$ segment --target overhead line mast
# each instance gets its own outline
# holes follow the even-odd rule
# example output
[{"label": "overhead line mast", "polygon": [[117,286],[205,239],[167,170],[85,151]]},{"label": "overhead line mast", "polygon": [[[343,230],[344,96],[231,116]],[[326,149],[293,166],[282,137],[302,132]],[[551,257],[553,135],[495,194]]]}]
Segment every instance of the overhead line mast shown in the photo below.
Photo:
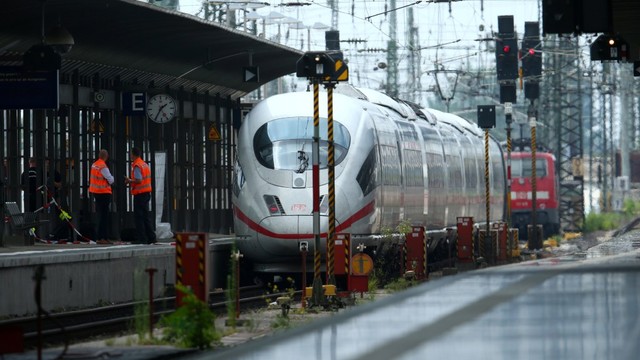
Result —
[{"label": "overhead line mast", "polygon": [[[389,32],[390,40],[388,41],[387,60],[387,78],[386,91],[387,95],[394,97],[398,97],[398,67],[397,44],[397,18],[396,11],[389,11]],[[390,0],[389,9],[396,9],[396,0]]]},{"label": "overhead line mast", "polygon": [[338,30],[338,0],[328,0],[328,4],[331,9],[331,30]]}]

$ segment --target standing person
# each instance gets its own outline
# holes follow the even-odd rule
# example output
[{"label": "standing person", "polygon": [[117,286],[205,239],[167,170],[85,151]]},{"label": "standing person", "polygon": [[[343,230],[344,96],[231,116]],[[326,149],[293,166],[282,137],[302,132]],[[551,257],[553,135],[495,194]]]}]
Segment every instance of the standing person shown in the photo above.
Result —
[{"label": "standing person", "polygon": [[115,181],[106,163],[109,157],[107,150],[101,149],[97,160],[92,165],[90,171],[90,179],[89,192],[93,195],[97,217],[96,243],[101,244],[110,244],[108,237],[108,227],[110,223],[110,207],[112,195],[111,185]]},{"label": "standing person", "polygon": [[38,209],[37,202],[37,184],[38,178],[39,173],[37,169],[37,160],[33,157],[29,157],[29,168],[22,173],[21,178],[21,189],[25,192],[26,198],[26,208],[25,212],[33,212]]},{"label": "standing person", "polygon": [[130,156],[132,163],[131,177],[125,177],[125,183],[130,185],[131,193],[134,198],[134,215],[138,238],[138,241],[148,244],[154,244],[157,242],[155,233],[149,218],[149,204],[151,197],[152,186],[151,185],[151,171],[147,163],[142,160],[140,149],[133,147],[130,152]]},{"label": "standing person", "polygon": [[45,157],[45,169],[47,178],[46,183],[48,190],[47,199],[49,202],[52,195],[58,202],[59,191],[62,186],[61,174],[54,168],[56,167],[51,168],[51,162],[49,157]]},{"label": "standing person", "polygon": [[50,224],[50,231],[48,237],[48,239],[52,241],[57,240],[67,240],[69,237],[69,225],[60,217],[61,211],[59,207],[63,205],[63,203],[59,196],[62,184],[61,174],[52,165],[49,157],[45,157],[46,189],[47,189],[46,196],[46,202],[49,203],[54,199],[56,200],[57,206],[53,205],[48,208],[48,212],[54,214],[53,218]]}]

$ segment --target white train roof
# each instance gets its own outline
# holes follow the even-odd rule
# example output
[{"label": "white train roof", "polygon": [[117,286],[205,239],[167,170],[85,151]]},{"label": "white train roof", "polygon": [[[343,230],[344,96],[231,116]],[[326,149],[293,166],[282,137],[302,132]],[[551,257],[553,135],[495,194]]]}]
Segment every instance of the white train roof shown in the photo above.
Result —
[{"label": "white train roof", "polygon": [[461,131],[464,129],[477,136],[482,136],[483,132],[477,125],[473,123],[468,120],[457,115],[452,114],[433,109],[423,109],[423,111],[432,113],[436,116],[439,121],[446,123],[457,128]]},{"label": "white train roof", "polygon": [[461,131],[466,130],[477,136],[482,136],[482,130],[475,124],[459,116],[433,109],[422,108],[421,106],[394,99],[385,94],[375,90],[363,88],[357,88],[351,85],[345,84],[341,84],[336,87],[336,92],[353,98],[357,98],[363,100],[391,109],[403,117],[409,120],[415,120],[419,117],[433,124],[439,121],[450,125]]}]

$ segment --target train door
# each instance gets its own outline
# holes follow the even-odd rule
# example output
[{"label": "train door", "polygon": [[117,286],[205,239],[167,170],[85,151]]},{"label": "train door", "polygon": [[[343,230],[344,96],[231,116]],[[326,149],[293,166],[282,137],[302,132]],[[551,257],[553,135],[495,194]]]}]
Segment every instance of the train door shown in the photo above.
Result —
[{"label": "train door", "polygon": [[388,118],[375,114],[372,117],[378,139],[380,166],[380,201],[378,207],[380,214],[381,226],[393,228],[399,223],[402,210],[400,194],[401,194],[401,161],[397,143],[396,127]]},{"label": "train door", "polygon": [[402,162],[402,180],[403,190],[401,195],[402,207],[405,211],[404,215],[404,219],[411,220],[415,223],[423,218],[423,194],[424,182],[422,153],[417,131],[412,123],[405,123],[400,121],[396,121],[399,130],[398,147],[399,148]]},{"label": "train door", "polygon": [[490,157],[491,161],[490,165],[491,175],[491,192],[490,196],[491,208],[491,220],[499,220],[504,219],[504,215],[506,212],[506,205],[503,200],[506,199],[506,168],[504,162],[504,155],[501,148],[497,142],[492,138],[490,142]]},{"label": "train door", "polygon": [[426,185],[427,189],[426,193],[428,205],[425,206],[426,224],[427,228],[440,228],[444,227],[444,222],[446,203],[446,198],[448,179],[444,159],[442,141],[439,133],[433,126],[429,125],[420,128],[422,135],[427,168],[427,181]]},{"label": "train door", "polygon": [[462,167],[462,162],[458,142],[454,133],[449,129],[441,129],[443,141],[446,167],[448,175],[448,188],[444,222],[445,224],[449,224],[451,219],[455,220],[455,217],[462,215],[462,205],[465,201],[464,196],[464,187]]},{"label": "train door", "polygon": [[476,213],[480,210],[478,207],[478,177],[475,145],[472,136],[467,135],[460,139],[461,143],[464,178],[465,206],[465,212],[460,215],[468,216],[466,215]]}]

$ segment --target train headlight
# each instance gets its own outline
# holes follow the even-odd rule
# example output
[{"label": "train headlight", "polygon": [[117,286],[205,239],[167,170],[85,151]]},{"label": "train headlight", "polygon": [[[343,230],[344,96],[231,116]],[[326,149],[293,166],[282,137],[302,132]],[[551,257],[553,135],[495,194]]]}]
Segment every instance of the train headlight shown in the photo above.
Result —
[{"label": "train headlight", "polygon": [[278,197],[273,195],[264,195],[263,197],[268,210],[270,214],[275,215],[284,215],[285,213],[281,203]]}]

